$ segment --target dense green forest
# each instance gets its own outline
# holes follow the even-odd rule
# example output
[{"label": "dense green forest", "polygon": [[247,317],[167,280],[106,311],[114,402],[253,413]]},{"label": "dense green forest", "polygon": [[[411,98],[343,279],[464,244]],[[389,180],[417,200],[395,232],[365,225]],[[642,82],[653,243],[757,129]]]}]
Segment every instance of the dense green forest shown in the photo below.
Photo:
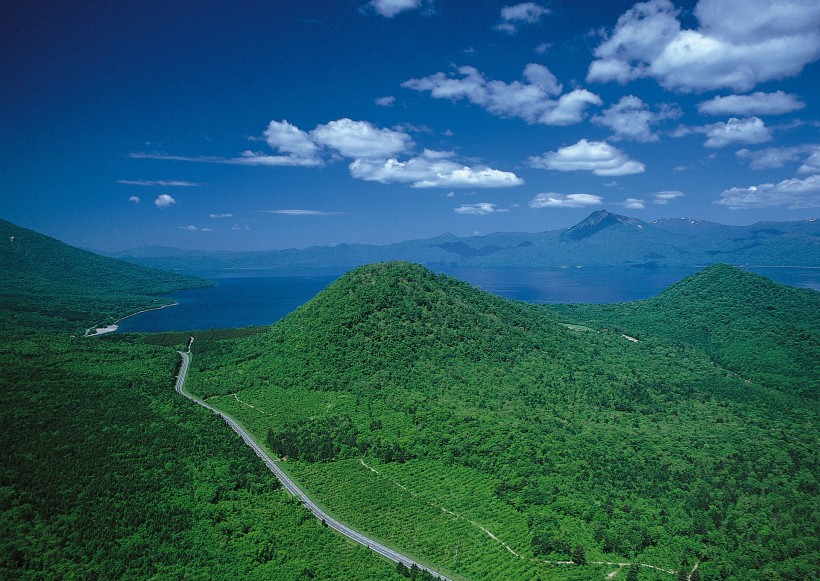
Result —
[{"label": "dense green forest", "polygon": [[62,332],[66,330],[81,334],[89,327],[108,324],[117,319],[140,310],[172,303],[169,299],[157,296],[179,289],[206,286],[212,283],[202,279],[165,272],[123,262],[78,249],[51,238],[0,219],[0,299],[0,336],[6,337],[24,335],[42,331]]},{"label": "dense green forest", "polygon": [[[0,364],[5,405],[0,408],[4,457],[0,469],[0,578],[9,579],[195,578],[200,579],[401,579],[392,564],[328,530],[280,488],[277,480],[229,427],[207,411],[178,396],[172,388],[178,359],[176,350],[129,337],[91,339],[41,336],[0,344]],[[151,343],[166,342],[152,336]]]},{"label": "dense green forest", "polygon": [[816,291],[779,285],[764,277],[724,265],[716,265],[678,282],[656,297],[648,300],[620,304],[600,305],[575,304],[557,307],[566,320],[581,321],[600,330],[622,331],[626,334],[640,338],[652,336],[702,349],[719,364],[763,385],[816,397],[820,394],[820,302]]},{"label": "dense green forest", "polygon": [[[284,460],[284,466],[342,520],[468,579],[601,578],[617,570],[617,578],[672,579],[698,564],[697,574],[706,579],[807,579],[820,571],[817,497],[818,487],[816,371],[782,365],[760,378],[746,360],[723,364],[718,354],[728,343],[670,340],[661,334],[637,333],[638,342],[623,337],[619,329],[603,329],[569,310],[522,304],[491,296],[452,278],[401,262],[363,267],[347,274],[310,302],[269,329],[233,340],[196,339],[190,389],[238,418]],[[818,295],[745,278],[730,268],[717,266],[672,288],[662,300],[673,306],[683,288],[688,316],[714,319],[712,309],[748,303],[755,292],[767,298],[774,338],[789,324],[795,335],[776,359],[810,357],[817,344]],[[661,303],[649,309],[667,322],[676,315]],[[639,568],[619,567],[605,562],[641,564]],[[712,301],[714,287],[725,291]]]},{"label": "dense green forest", "polygon": [[[664,579],[762,579],[811,579],[820,572],[817,401],[820,322],[819,293],[787,288],[730,267],[714,266],[677,284],[655,299],[622,305],[534,306],[494,297],[457,280],[407,263],[384,263],[354,270],[273,327],[196,332],[188,388],[243,422],[320,504],[340,520],[458,579]],[[173,393],[174,376],[187,333],[81,337],[82,329],[164,301],[156,294],[205,282],[112,262],[0,221],[7,245],[0,253],[5,277],[0,285],[0,387],[5,398],[0,473],[0,574],[5,578],[143,578],[400,579],[419,574],[396,566],[327,529],[287,494],[259,460],[221,420]]]},{"label": "dense green forest", "polygon": [[[137,267],[76,249],[0,220],[0,271],[0,392],[5,400],[0,410],[2,460],[0,468],[0,575],[4,579],[191,578],[202,579],[404,579],[409,571],[398,571],[394,565],[326,528],[279,486],[278,481],[229,427],[207,411],[178,396],[173,389],[179,357],[176,351],[187,343],[188,334],[82,336],[83,329],[167,300],[156,294],[208,282]],[[201,333],[211,340],[243,337],[255,329]]]}]

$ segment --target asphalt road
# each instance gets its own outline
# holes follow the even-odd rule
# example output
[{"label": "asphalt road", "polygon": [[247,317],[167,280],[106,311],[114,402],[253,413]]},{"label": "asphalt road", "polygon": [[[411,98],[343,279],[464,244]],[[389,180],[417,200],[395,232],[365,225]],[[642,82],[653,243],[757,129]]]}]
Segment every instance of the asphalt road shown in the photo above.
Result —
[{"label": "asphalt road", "polygon": [[183,389],[190,361],[189,352],[179,351],[182,362],[175,388],[179,394],[193,401],[220,416],[262,460],[280,481],[285,488],[313,513],[316,518],[321,520],[329,527],[358,543],[394,562],[399,562],[409,568],[413,565],[430,573],[435,577],[447,581],[452,581],[447,577],[434,571],[402,554],[395,551],[356,531],[330,516],[314,503],[300,488],[235,420],[201,400],[187,393]]}]

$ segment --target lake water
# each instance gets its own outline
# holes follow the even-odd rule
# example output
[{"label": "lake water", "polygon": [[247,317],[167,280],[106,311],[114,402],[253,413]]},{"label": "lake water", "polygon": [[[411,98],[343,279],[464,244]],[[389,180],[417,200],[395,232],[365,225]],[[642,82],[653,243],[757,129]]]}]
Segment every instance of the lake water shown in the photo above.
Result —
[{"label": "lake water", "polygon": [[[217,286],[176,292],[168,295],[179,303],[174,307],[142,313],[119,322],[119,330],[152,332],[239,327],[272,324],[314,297],[342,274],[313,276],[262,276],[242,277],[228,276],[216,278]],[[452,275],[488,292],[511,299],[534,303],[608,303],[645,299],[656,295],[675,282],[700,269],[660,269],[656,271],[641,271],[633,269],[577,268],[541,270],[517,269],[450,268],[434,270]],[[820,291],[820,269],[790,268],[754,268],[750,270],[781,283]]]}]

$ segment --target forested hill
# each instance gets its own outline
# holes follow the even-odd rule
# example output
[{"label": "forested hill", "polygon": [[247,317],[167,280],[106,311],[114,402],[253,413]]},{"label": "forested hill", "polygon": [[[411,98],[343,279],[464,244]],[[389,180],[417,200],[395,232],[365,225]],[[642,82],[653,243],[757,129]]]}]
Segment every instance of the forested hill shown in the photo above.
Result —
[{"label": "forested hill", "polygon": [[[497,298],[453,279],[407,263],[386,263],[357,268],[270,329],[237,339],[215,340],[196,336],[190,389],[239,419],[287,461],[288,470],[343,520],[454,574],[476,579],[602,579],[609,572],[601,568],[573,569],[554,563],[570,560],[644,563],[678,572],[698,565],[703,578],[809,578],[820,566],[816,515],[812,508],[817,490],[817,409],[812,401],[750,381],[714,362],[703,349],[656,336],[635,343],[616,333],[557,319],[552,309]],[[719,268],[679,286],[674,292],[721,273]],[[670,574],[643,568],[649,579],[667,579]],[[659,316],[672,319],[676,314],[658,303]]]},{"label": "forested hill", "polygon": [[211,284],[202,279],[165,272],[102,256],[73,247],[57,240],[3,220],[0,220],[0,296],[0,322],[5,332],[15,332],[26,327],[41,327],[53,330],[76,330],[122,316],[140,309],[168,302],[155,296],[176,290]]},{"label": "forested hill", "polygon": [[680,281],[652,299],[621,304],[599,305],[566,305],[555,308],[571,320],[581,320],[600,329],[608,327],[641,339],[655,337],[691,345],[704,350],[719,364],[771,387],[793,391],[816,397],[820,391],[820,293],[809,289],[797,289],[775,283],[765,277],[726,265],[715,265]]}]

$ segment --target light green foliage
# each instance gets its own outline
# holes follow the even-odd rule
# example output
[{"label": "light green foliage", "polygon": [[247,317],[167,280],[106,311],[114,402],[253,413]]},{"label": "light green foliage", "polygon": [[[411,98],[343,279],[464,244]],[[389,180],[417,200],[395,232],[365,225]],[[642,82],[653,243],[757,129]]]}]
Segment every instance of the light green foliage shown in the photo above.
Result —
[{"label": "light green foliage", "polygon": [[[642,341],[634,343],[614,332],[581,331],[558,324],[553,310],[496,298],[455,280],[408,264],[390,263],[357,269],[266,332],[234,340],[196,341],[191,389],[240,419],[261,438],[344,419],[356,434],[356,445],[324,455],[320,461],[285,463],[338,517],[366,528],[389,543],[408,548],[425,561],[471,578],[603,578],[602,566],[548,565],[537,561],[570,561],[575,546],[583,545],[586,561],[642,562],[673,571],[700,558],[704,578],[801,578],[818,569],[817,406],[786,386],[744,381],[736,369],[727,369],[700,346],[633,331]],[[793,297],[776,284],[771,306],[797,329],[801,319],[783,299]],[[378,463],[372,459],[374,444],[400,447],[406,460]],[[569,324],[601,329],[600,322],[560,313]],[[468,521],[473,520],[520,554],[520,559]],[[380,474],[374,474],[354,458],[357,449]],[[642,579],[675,575],[641,568]],[[670,306],[658,305],[658,318],[674,318]],[[798,380],[783,368],[777,372],[787,383]],[[311,430],[301,430],[307,447]],[[464,560],[453,559],[456,544]],[[472,495],[487,503],[470,503]]]}]

